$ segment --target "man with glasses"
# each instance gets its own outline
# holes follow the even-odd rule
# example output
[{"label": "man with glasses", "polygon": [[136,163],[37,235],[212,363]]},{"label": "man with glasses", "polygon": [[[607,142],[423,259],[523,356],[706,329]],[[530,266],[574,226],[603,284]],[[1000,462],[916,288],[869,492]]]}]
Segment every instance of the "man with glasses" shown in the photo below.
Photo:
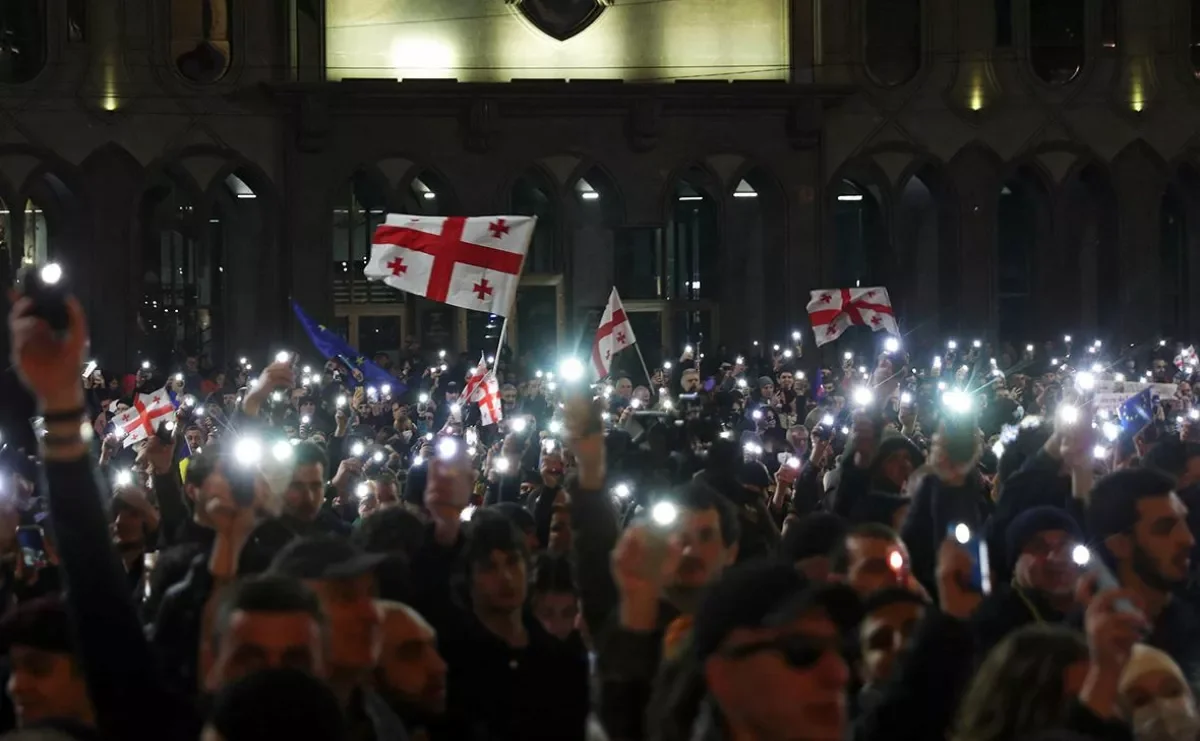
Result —
[{"label": "man with glasses", "polygon": [[840,649],[844,635],[855,627],[862,611],[856,594],[844,585],[811,583],[786,562],[756,562],[729,571],[709,590],[696,615],[693,647],[702,664],[710,704],[701,712],[702,738],[801,738],[813,741],[839,741],[844,738],[847,726],[846,693],[851,673]]}]

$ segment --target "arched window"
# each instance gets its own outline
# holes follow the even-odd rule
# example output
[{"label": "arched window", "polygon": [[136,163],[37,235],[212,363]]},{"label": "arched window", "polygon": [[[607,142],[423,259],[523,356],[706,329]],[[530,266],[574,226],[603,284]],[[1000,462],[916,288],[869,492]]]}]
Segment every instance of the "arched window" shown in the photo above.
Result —
[{"label": "arched window", "polygon": [[1029,0],[1029,55],[1032,68],[1039,78],[1050,84],[1066,84],[1077,76],[1086,61],[1085,30],[1085,0]]},{"label": "arched window", "polygon": [[1194,76],[1200,80],[1200,0],[1191,0],[1190,5],[1190,24],[1189,45],[1190,61]]},{"label": "arched window", "polygon": [[370,255],[374,232],[386,220],[387,206],[387,194],[385,180],[377,172],[359,171],[353,175],[334,204],[332,224],[332,253],[334,284],[334,301],[338,304],[387,303],[401,302],[406,294],[379,282],[368,282],[362,273]]},{"label": "arched window", "polygon": [[1102,0],[1100,29],[1102,46],[1107,49],[1114,49],[1118,47],[1120,34],[1120,19],[1119,0]]},{"label": "arched window", "polygon": [[1160,324],[1163,336],[1186,337],[1188,332],[1189,293],[1187,289],[1190,269],[1188,256],[1185,208],[1181,197],[1172,186],[1163,197],[1160,212],[1160,237],[1159,254],[1160,266],[1159,293],[1161,297]]},{"label": "arched window", "polygon": [[231,0],[171,0],[171,54],[177,69],[188,80],[198,83],[210,83],[220,80],[228,71],[232,58],[230,23]]},{"label": "arched window", "polygon": [[0,82],[12,84],[28,82],[38,75],[45,66],[47,33],[45,0],[0,1]]},{"label": "arched window", "polygon": [[997,218],[997,291],[1001,341],[1022,342],[1028,340],[1034,323],[1026,319],[1035,313],[1029,305],[1034,286],[1033,258],[1039,242],[1042,212],[1046,205],[1046,194],[1035,174],[1023,171],[1004,183],[1000,191]]},{"label": "arched window", "polygon": [[864,55],[867,71],[874,80],[885,86],[897,86],[911,80],[919,70],[921,62],[921,0],[867,0],[865,7],[864,40]]},{"label": "arched window", "polygon": [[869,189],[849,180],[842,180],[835,194],[833,208],[836,245],[836,269],[838,285],[845,287],[875,285],[876,276],[886,275],[887,267],[883,262],[885,255],[885,239],[880,204],[874,193]]},{"label": "arched window", "polygon": [[164,178],[147,190],[142,203],[142,254],[143,300],[139,313],[141,328],[151,339],[152,354],[162,362],[175,352],[210,354],[215,326],[213,313],[220,304],[220,256],[210,238],[211,227],[208,217],[198,212],[190,191],[169,178]]},{"label": "arched window", "polygon": [[24,226],[22,263],[28,265],[40,265],[48,262],[50,258],[47,227],[45,215],[42,209],[30,199],[26,199],[23,222]]},{"label": "arched window", "polygon": [[538,216],[538,221],[525,261],[523,275],[560,273],[563,269],[557,242],[558,226],[558,210],[554,198],[554,188],[547,178],[537,171],[530,171],[520,177],[514,185],[511,200],[514,215]]},{"label": "arched window", "polygon": [[1000,48],[1013,46],[1013,17],[1012,0],[994,0],[995,26],[995,45]]}]

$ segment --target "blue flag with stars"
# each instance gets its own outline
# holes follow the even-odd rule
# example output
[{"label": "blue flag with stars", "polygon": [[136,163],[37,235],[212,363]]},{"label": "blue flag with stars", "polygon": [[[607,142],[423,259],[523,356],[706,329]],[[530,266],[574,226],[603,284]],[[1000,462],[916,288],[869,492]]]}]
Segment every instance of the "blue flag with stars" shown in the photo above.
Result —
[{"label": "blue flag with stars", "polygon": [[393,395],[403,394],[407,387],[382,368],[361,354],[336,333],[317,323],[302,310],[293,300],[292,307],[298,320],[310,338],[315,348],[327,359],[338,359],[350,369],[350,376],[344,379],[348,387],[354,388],[363,383],[379,386],[390,383]]}]

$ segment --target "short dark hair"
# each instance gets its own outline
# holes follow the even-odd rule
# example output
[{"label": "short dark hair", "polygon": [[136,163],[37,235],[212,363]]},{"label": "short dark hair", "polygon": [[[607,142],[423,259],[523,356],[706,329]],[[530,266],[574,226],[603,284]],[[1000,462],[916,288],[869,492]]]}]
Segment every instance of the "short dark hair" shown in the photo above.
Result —
[{"label": "short dark hair", "polygon": [[694,480],[675,490],[673,495],[676,505],[680,508],[696,512],[714,509],[718,512],[722,541],[725,547],[729,548],[739,541],[740,531],[737,512],[733,505],[713,488],[699,481]]},{"label": "short dark hair", "polygon": [[241,579],[226,588],[220,598],[212,630],[212,639],[214,647],[218,646],[229,625],[234,612],[262,612],[277,613],[300,612],[307,614],[324,630],[325,626],[325,617],[316,594],[300,580],[276,574],[262,574]]},{"label": "short dark hair", "polygon": [[327,454],[320,447],[313,443],[308,441],[304,441],[297,444],[293,447],[293,459],[296,467],[315,464],[321,464],[323,476],[329,469]]},{"label": "short dark hair", "polygon": [[866,522],[854,526],[847,530],[844,537],[836,544],[833,554],[831,569],[835,574],[846,574],[849,568],[849,555],[848,542],[852,537],[856,537],[893,542],[902,542],[900,535],[892,528],[881,523],[873,522]]},{"label": "short dark hair", "polygon": [[902,587],[886,587],[872,593],[863,600],[863,616],[869,615],[873,612],[897,604],[915,604],[924,607],[928,607],[929,603],[927,599],[918,593]]},{"label": "short dark hair", "polygon": [[53,595],[23,601],[10,608],[0,620],[0,649],[6,652],[14,645],[24,646],[49,652],[74,655],[74,646],[68,614],[61,596]]},{"label": "short dark hair", "polygon": [[1182,441],[1174,438],[1167,438],[1154,445],[1146,454],[1142,460],[1143,467],[1157,469],[1177,478],[1185,474],[1188,460],[1195,457],[1200,457],[1200,444]]},{"label": "short dark hair", "polygon": [[1175,481],[1170,475],[1155,468],[1131,468],[1114,472],[1103,477],[1094,485],[1086,514],[1088,534],[1095,539],[1102,539],[1112,535],[1130,531],[1139,518],[1138,503],[1143,499],[1166,496],[1174,489]]},{"label": "short dark hair", "polygon": [[462,552],[462,561],[468,579],[475,565],[489,560],[493,551],[499,551],[518,554],[528,563],[530,556],[524,534],[508,518],[485,509],[476,512],[467,528],[465,542]]},{"label": "short dark hair", "polygon": [[410,560],[414,559],[425,543],[425,526],[417,516],[403,507],[396,506],[382,509],[364,518],[351,538],[366,551],[374,553],[405,553]]},{"label": "short dark hair", "polygon": [[291,669],[266,669],[245,676],[222,688],[213,701],[209,723],[228,741],[269,738],[310,739],[343,739],[344,721],[338,699],[326,683],[304,672]]},{"label": "short dark hair", "polygon": [[569,561],[562,557],[542,554],[535,561],[533,577],[530,581],[532,595],[536,595],[552,593],[563,593],[578,594]]}]

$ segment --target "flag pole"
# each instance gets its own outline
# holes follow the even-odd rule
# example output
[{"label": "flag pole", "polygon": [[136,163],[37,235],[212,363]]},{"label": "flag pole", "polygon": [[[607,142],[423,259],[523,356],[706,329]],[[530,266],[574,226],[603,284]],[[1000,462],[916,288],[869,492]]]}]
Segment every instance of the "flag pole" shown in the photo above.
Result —
[{"label": "flag pole", "polygon": [[653,379],[648,369],[648,367],[640,350],[640,343],[633,343],[645,374],[652,392],[655,392]]},{"label": "flag pole", "polygon": [[494,362],[489,366],[494,370],[498,365],[504,345],[509,317],[508,319],[507,311],[503,320],[496,351],[493,357]]}]

